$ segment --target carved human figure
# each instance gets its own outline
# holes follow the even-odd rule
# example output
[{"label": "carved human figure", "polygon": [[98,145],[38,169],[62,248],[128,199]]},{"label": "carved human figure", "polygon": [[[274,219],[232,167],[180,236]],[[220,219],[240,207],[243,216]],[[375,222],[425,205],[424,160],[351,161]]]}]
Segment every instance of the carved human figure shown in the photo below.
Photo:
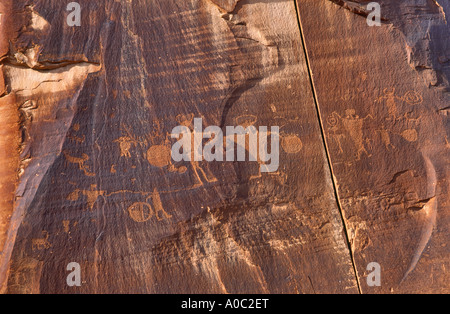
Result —
[{"label": "carved human figure", "polygon": [[[337,112],[333,112],[331,116],[328,120],[332,127],[332,130],[335,132],[340,129],[336,126],[339,119],[342,124],[343,129],[351,139],[353,141],[356,148],[356,154],[357,160],[360,160],[363,154],[365,154],[369,157],[372,155],[368,153],[365,147],[365,142],[363,129],[365,121],[370,118],[370,119],[374,119],[370,114],[363,118],[356,114],[356,111],[353,109],[347,109],[345,112],[345,117],[341,117]],[[343,152],[342,147],[340,141],[341,137],[337,137],[338,142],[341,152]]]}]

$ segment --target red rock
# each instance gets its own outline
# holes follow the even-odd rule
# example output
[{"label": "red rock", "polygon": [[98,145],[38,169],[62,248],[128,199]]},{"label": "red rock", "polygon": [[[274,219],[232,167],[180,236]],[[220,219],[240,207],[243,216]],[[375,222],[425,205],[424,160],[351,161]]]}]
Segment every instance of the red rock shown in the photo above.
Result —
[{"label": "red rock", "polygon": [[[369,27],[366,22],[367,10],[363,1],[296,1],[205,0],[191,1],[157,0],[146,2],[81,0],[81,27],[67,25],[67,3],[55,0],[44,2],[0,0],[0,50],[2,71],[0,109],[0,231],[0,288],[5,293],[407,293],[448,292],[448,156],[449,149],[448,90],[448,5],[438,0],[412,6],[382,0],[382,27]],[[201,118],[205,126],[280,126],[280,167],[276,173],[260,173],[260,162],[174,162],[170,157],[172,128],[181,125],[192,129],[194,118]],[[381,288],[367,285],[368,267],[375,262],[382,266]],[[81,287],[67,285],[68,265],[81,265]]]}]

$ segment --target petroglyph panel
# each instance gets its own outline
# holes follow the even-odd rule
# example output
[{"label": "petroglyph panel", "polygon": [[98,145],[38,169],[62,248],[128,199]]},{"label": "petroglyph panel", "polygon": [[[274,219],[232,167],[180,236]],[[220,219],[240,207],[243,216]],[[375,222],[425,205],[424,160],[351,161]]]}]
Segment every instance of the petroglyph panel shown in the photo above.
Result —
[{"label": "petroglyph panel", "polygon": [[[51,293],[94,292],[200,293],[205,292],[332,292],[357,293],[358,289],[331,180],[293,1],[213,1],[209,0],[79,1],[83,11],[80,27],[70,27],[60,21],[57,12],[65,12],[64,3],[56,1],[45,2],[13,1],[17,27],[31,24],[29,32],[17,34],[6,64],[6,77],[17,79],[11,86],[24,101],[23,109],[30,118],[26,129],[29,139],[24,148],[25,163],[15,206],[19,214],[17,237],[12,240],[11,257],[7,264],[12,273],[6,285],[6,291],[34,291]],[[173,128],[181,125],[193,130],[194,118],[202,118],[204,126],[220,126],[225,132],[226,126],[280,126],[280,167],[275,173],[261,173],[261,160],[239,162],[173,161],[171,154]],[[65,268],[71,262],[81,263],[85,282],[81,287],[71,288],[66,285]],[[34,260],[20,276],[14,273],[25,260]]]},{"label": "petroglyph panel", "polygon": [[[17,293],[354,293],[449,292],[449,151],[450,121],[448,116],[450,7],[445,1],[382,0],[382,26],[368,27],[366,1],[326,0],[101,0],[77,0],[82,9],[80,27],[67,25],[67,2],[58,0],[0,0],[0,277],[0,292]],[[184,140],[195,147],[196,119],[202,119],[204,129],[215,126],[222,130],[223,144],[235,144],[234,158],[245,152],[244,162],[233,158],[210,162],[203,158],[175,161],[172,157],[174,127],[185,127],[192,133]],[[227,126],[256,129],[259,138],[261,127],[279,127],[279,166],[274,172],[264,172],[260,149],[256,157],[247,133],[245,143],[226,137]],[[83,281],[80,287],[67,286],[67,264],[80,263]],[[367,286],[367,265],[377,263],[382,267],[382,287]],[[211,145],[216,137],[200,139],[202,146]]]},{"label": "petroglyph panel", "polygon": [[[364,7],[364,1],[330,1],[298,0],[298,7],[312,73],[321,73],[314,77],[313,83],[317,94],[317,103],[323,122],[326,141],[349,239],[363,293],[399,293],[450,292],[448,281],[449,252],[447,243],[449,239],[449,167],[448,122],[439,115],[439,109],[448,106],[449,98],[443,91],[444,80],[432,88],[424,70],[411,64],[419,63],[438,75],[447,75],[440,66],[431,64],[433,59],[443,52],[435,49],[448,40],[448,26],[444,26],[437,6],[430,1],[416,2],[417,6],[411,5],[414,1],[378,1],[382,4],[384,23],[379,27],[368,27],[364,14],[354,7]],[[368,287],[366,279],[367,265],[372,262],[378,262],[383,268],[382,287]],[[317,19],[317,12],[321,12],[321,18]]]}]

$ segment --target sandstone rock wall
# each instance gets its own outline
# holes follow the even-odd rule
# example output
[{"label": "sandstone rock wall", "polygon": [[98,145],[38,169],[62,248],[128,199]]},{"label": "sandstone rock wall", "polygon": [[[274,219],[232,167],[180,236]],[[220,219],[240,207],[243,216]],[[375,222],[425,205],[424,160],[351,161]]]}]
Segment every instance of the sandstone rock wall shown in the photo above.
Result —
[{"label": "sandstone rock wall", "polygon": [[[0,288],[5,293],[404,293],[449,292],[448,276],[449,258],[449,117],[449,28],[450,4],[446,0],[382,1],[382,26],[368,27],[366,1],[292,0],[125,0],[77,1],[82,8],[80,26],[68,26],[66,1],[0,0],[0,52],[1,56],[0,141]],[[261,173],[260,162],[175,162],[171,159],[172,129],[180,124],[193,130],[193,118],[202,118],[205,126],[280,126],[280,166],[275,173]],[[83,282],[81,287],[69,287],[66,282],[68,263],[80,263]],[[368,264],[375,262],[382,266],[382,287],[372,287],[367,284]]]}]

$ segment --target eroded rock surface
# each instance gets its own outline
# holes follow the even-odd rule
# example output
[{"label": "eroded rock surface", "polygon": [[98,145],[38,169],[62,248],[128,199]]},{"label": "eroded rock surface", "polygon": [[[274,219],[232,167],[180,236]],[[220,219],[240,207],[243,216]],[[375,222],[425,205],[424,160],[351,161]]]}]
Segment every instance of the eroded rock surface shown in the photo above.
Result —
[{"label": "eroded rock surface", "polygon": [[[449,292],[448,279],[449,198],[448,42],[448,1],[382,1],[382,27],[368,27],[365,17],[367,1],[291,0],[212,0],[78,1],[82,9],[81,27],[68,26],[65,1],[0,0],[0,52],[1,56],[0,143],[0,199],[0,285],[3,293],[329,293]],[[171,130],[180,124],[192,129],[194,118],[202,118],[205,126],[281,126],[280,168],[274,173],[260,173],[260,162],[174,162],[171,158]],[[81,264],[83,282],[81,287],[69,287],[66,282],[68,263]],[[374,262],[382,265],[382,287],[367,286],[367,265]]]}]

